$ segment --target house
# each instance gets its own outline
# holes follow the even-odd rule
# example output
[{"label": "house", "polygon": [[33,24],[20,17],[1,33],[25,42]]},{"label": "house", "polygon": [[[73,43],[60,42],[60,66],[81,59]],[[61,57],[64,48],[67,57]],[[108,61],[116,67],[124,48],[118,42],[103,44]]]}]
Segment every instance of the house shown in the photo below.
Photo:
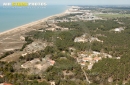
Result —
[{"label": "house", "polygon": [[72,47],[69,47],[69,51],[74,52],[76,49]]},{"label": "house", "polygon": [[124,28],[122,27],[118,27],[120,28],[115,28],[114,31],[116,32],[120,32],[124,30]]},{"label": "house", "polygon": [[1,83],[0,85],[11,85],[13,84],[7,83]]},{"label": "house", "polygon": [[112,58],[112,56],[106,53],[103,53],[104,58]]},{"label": "house", "polygon": [[70,29],[68,28],[63,28],[60,30],[64,31],[68,31]]},{"label": "house", "polygon": [[81,57],[85,57],[89,55],[86,54],[80,54]]},{"label": "house", "polygon": [[96,62],[97,62],[103,58],[99,57],[95,57],[92,59]]},{"label": "house", "polygon": [[101,53],[94,51],[93,52],[93,53],[99,55]]},{"label": "house", "polygon": [[81,62],[80,64],[81,66],[85,66],[87,64],[85,62]]},{"label": "house", "polygon": [[52,67],[55,63],[55,61],[53,60],[48,60],[49,63]]},{"label": "house", "polygon": [[51,80],[50,85],[55,85],[55,83],[56,82],[52,81]]},{"label": "house", "polygon": [[81,20],[92,20],[101,19],[95,16],[91,13],[85,12],[87,13],[83,13],[82,15],[76,15],[77,18]]},{"label": "house", "polygon": [[88,70],[91,70],[93,66],[93,64],[89,64],[88,66]]},{"label": "house", "polygon": [[8,83],[4,83],[4,85],[13,85],[9,83]]},{"label": "house", "polygon": [[116,59],[121,59],[121,57],[117,57]]},{"label": "house", "polygon": [[82,60],[83,59],[76,58],[78,63],[80,63]]},{"label": "house", "polygon": [[4,76],[5,75],[0,75],[0,78],[3,78]]},{"label": "house", "polygon": [[92,61],[92,58],[90,57],[86,57],[82,59],[84,62],[88,61]]},{"label": "house", "polygon": [[109,77],[108,80],[108,82],[113,82],[113,78],[111,77]]}]

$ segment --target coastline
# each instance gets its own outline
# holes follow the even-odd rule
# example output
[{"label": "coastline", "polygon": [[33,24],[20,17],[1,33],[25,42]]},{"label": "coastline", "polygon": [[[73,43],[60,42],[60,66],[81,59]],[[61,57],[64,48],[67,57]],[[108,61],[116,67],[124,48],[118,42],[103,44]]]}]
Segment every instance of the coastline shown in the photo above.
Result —
[{"label": "coastline", "polygon": [[4,52],[11,51],[17,49],[21,49],[24,44],[26,43],[25,40],[22,40],[21,37],[24,38],[22,37],[26,37],[26,33],[27,33],[33,30],[38,30],[38,29],[46,27],[46,21],[47,21],[51,19],[55,19],[57,17],[61,17],[67,15],[68,15],[69,11],[68,9],[70,8],[70,7],[68,8],[63,12],[47,17],[33,22],[19,26],[8,30],[0,33],[0,56],[3,55]]},{"label": "coastline", "polygon": [[62,13],[53,15],[39,20],[26,24],[13,28],[6,31],[0,33],[0,37],[5,35],[8,36],[6,35],[17,33],[22,31],[23,32],[34,30],[32,28],[28,28],[36,25],[37,25],[41,23],[43,23],[50,19],[55,19],[53,18],[58,17],[65,16],[67,14],[68,10],[69,9],[66,10],[63,12]]}]

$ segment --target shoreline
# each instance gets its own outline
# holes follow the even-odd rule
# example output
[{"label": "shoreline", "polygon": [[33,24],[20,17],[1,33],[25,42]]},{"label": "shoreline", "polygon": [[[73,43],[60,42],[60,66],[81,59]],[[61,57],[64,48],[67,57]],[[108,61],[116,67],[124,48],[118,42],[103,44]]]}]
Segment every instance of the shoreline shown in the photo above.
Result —
[{"label": "shoreline", "polygon": [[34,29],[32,28],[30,28],[28,27],[32,27],[41,23],[43,23],[50,19],[54,19],[55,17],[59,17],[67,15],[68,11],[68,9],[64,11],[64,12],[50,16],[47,17],[36,21],[25,24],[14,28],[12,28],[6,31],[0,33],[0,37],[4,35],[12,34],[15,33],[19,32],[24,31],[26,32],[27,30],[30,31]]}]

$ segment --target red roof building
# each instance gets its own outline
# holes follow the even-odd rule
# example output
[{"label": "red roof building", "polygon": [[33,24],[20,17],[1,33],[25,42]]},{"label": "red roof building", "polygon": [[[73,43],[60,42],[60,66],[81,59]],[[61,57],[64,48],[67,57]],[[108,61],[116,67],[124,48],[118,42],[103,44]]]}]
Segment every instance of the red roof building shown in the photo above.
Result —
[{"label": "red roof building", "polygon": [[7,83],[3,83],[3,85],[11,85],[13,84]]}]

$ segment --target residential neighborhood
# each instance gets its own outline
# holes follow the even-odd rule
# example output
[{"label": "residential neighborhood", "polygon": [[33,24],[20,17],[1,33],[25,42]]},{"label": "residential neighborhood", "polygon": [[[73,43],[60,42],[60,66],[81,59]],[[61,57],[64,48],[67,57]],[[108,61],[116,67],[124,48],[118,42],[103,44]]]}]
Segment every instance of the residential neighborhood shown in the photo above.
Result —
[{"label": "residential neighborhood", "polygon": [[88,70],[91,70],[93,65],[104,58],[112,58],[112,56],[106,53],[102,53],[94,51],[90,52],[85,51],[83,52],[78,52],[78,57],[76,58],[78,63],[82,66],[84,66],[82,67],[88,66]]}]

